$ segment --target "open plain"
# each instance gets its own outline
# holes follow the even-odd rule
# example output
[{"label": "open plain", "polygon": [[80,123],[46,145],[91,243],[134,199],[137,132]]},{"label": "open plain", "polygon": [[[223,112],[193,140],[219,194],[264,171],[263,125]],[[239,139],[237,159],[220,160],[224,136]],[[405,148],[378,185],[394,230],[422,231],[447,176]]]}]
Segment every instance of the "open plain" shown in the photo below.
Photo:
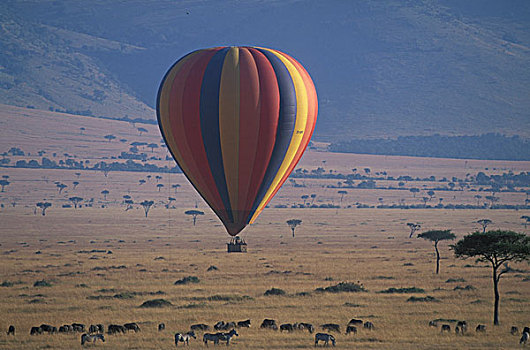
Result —
[{"label": "open plain", "polygon": [[[173,168],[154,125],[141,125],[146,131],[131,123],[2,106],[0,149],[10,161],[0,168],[0,173],[9,183],[0,194],[0,349],[80,349],[80,334],[29,335],[30,327],[45,324],[56,326],[78,322],[88,325],[138,323],[141,332],[106,336],[106,341],[89,348],[116,349],[172,349],[174,332],[188,332],[190,324],[251,319],[251,328],[240,328],[229,346],[238,349],[301,349],[314,347],[314,335],[302,330],[291,333],[259,329],[260,322],[269,317],[281,323],[308,322],[320,330],[320,324],[335,323],[341,326],[336,349],[519,349],[519,336],[510,335],[510,326],[530,326],[530,267],[527,263],[509,264],[513,271],[501,278],[500,326],[492,325],[493,297],[490,268],[484,263],[455,259],[447,241],[441,243],[441,274],[434,274],[434,251],[432,243],[409,236],[408,222],[421,223],[421,232],[432,229],[451,229],[459,238],[482,227],[475,221],[486,218],[492,221],[488,228],[526,232],[521,217],[530,214],[526,204],[528,188],[517,187],[509,191],[494,191],[495,203],[486,187],[471,181],[480,171],[489,176],[530,171],[530,162],[460,160],[337,154],[310,150],[297,167],[312,172],[361,174],[350,184],[331,176],[291,177],[257,221],[241,233],[248,244],[248,253],[228,254],[225,248],[229,238],[219,221],[181,174],[151,171],[105,171],[66,167],[82,160],[86,164],[120,162],[119,153],[130,151],[131,142],[143,142],[138,152],[154,158],[142,162]],[[347,322],[353,317],[374,323],[374,330],[359,329],[355,335],[344,335]],[[315,291],[344,282],[354,283],[363,291],[334,293]],[[42,162],[43,156],[61,166],[51,168],[14,166],[18,160]],[[455,335],[455,320],[466,320],[470,326],[466,336]],[[155,308],[139,307],[147,300],[162,299],[172,304]],[[192,209],[203,211],[195,226],[185,211]],[[286,221],[293,218],[302,220],[293,237]],[[201,332],[188,348],[204,348]],[[414,288],[404,293],[380,293],[391,288]],[[147,215],[139,203],[145,200],[154,201]],[[449,205],[478,205],[474,209],[445,208]],[[284,295],[263,295],[273,288],[284,290]],[[441,333],[440,325],[445,323],[451,326],[451,333]],[[6,335],[8,325],[16,326],[16,336]],[[486,324],[486,333],[475,333],[477,324]],[[47,124],[38,124],[40,113],[47,113]],[[492,209],[494,204],[511,206],[518,209]],[[174,284],[188,276],[196,283]],[[51,203],[43,215],[38,203]],[[371,180],[376,184],[365,188],[357,184]],[[429,327],[430,320],[442,319],[437,327]],[[14,147],[24,151],[24,155],[7,152]],[[167,329],[159,332],[156,325],[163,322]],[[73,197],[82,198],[75,207]],[[112,132],[117,138],[104,138]],[[154,143],[159,147],[145,148]]]}]

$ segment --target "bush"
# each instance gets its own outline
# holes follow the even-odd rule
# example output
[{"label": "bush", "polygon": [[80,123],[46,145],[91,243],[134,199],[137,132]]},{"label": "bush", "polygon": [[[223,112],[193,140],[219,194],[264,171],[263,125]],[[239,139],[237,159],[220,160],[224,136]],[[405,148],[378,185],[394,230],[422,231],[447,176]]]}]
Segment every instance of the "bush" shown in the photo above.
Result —
[{"label": "bush", "polygon": [[212,265],[208,267],[207,271],[216,271],[219,269],[214,265]]},{"label": "bush", "polygon": [[445,281],[447,282],[444,283],[460,282],[465,282],[465,279],[461,278],[451,278]]},{"label": "bush", "polygon": [[174,284],[177,285],[183,285],[191,283],[199,283],[200,281],[198,277],[194,276],[188,276],[176,281]]},{"label": "bush", "polygon": [[149,300],[144,302],[140,307],[145,308],[155,308],[172,306],[172,303],[164,299],[152,299],[154,300]]},{"label": "bush", "polygon": [[394,287],[384,290],[377,292],[380,293],[390,293],[388,294],[397,293],[425,293],[425,290],[420,288],[413,287],[405,288],[392,288]]},{"label": "bush", "polygon": [[238,295],[214,295],[207,297],[208,302],[209,301],[235,301],[252,300],[252,298],[251,297],[246,295],[242,296]]},{"label": "bush", "polygon": [[468,285],[464,287],[460,286],[456,286],[453,290],[458,291],[456,290],[469,291],[477,289],[471,285]]},{"label": "bush", "polygon": [[439,302],[439,300],[431,296],[421,297],[415,297],[413,296],[409,298],[408,297],[407,302]]},{"label": "bush", "polygon": [[11,287],[15,284],[13,282],[5,281],[3,281],[0,285],[0,287]]},{"label": "bush", "polygon": [[283,290],[278,288],[272,288],[268,290],[264,293],[265,296],[276,295],[284,295],[287,293]]},{"label": "bush", "polygon": [[366,291],[363,285],[361,284],[349,282],[342,282],[336,285],[323,288],[318,288],[314,291],[319,292],[328,292],[332,293],[347,292],[362,292]]},{"label": "bush", "polygon": [[36,281],[33,286],[36,287],[50,287],[53,285],[45,280],[38,280],[40,281]]}]

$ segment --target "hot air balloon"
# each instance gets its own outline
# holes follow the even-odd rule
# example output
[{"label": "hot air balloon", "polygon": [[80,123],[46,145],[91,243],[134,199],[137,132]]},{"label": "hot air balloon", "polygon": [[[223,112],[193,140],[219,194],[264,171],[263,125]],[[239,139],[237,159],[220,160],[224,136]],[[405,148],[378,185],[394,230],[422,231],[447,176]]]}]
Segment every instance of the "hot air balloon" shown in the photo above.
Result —
[{"label": "hot air balloon", "polygon": [[255,220],[284,183],[300,159],[309,142],[315,126],[317,114],[317,95],[311,78],[301,64],[288,55],[277,50],[257,47],[217,47],[194,51],[180,59],[168,70],[160,85],[157,101],[157,114],[160,130],[171,154],[190,182],[221,220],[230,235],[234,236]]}]

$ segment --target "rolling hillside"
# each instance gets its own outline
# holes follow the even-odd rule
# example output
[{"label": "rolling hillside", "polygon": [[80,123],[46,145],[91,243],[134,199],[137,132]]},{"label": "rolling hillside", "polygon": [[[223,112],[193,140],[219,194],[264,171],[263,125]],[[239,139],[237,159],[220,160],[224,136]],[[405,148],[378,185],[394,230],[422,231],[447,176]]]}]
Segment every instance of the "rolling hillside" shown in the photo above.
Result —
[{"label": "rolling hillside", "polygon": [[314,139],[321,140],[441,134],[448,135],[474,135],[491,132],[530,137],[530,31],[527,24],[530,18],[530,4],[525,1],[385,1],[221,1],[159,1],[155,2],[127,1],[66,2],[26,0],[22,1],[5,1],[0,4],[0,103],[108,117],[154,119],[154,104],[159,82],[167,68],[178,58],[196,48],[223,45],[261,45],[280,49],[299,59],[313,76],[319,96],[320,113]]}]

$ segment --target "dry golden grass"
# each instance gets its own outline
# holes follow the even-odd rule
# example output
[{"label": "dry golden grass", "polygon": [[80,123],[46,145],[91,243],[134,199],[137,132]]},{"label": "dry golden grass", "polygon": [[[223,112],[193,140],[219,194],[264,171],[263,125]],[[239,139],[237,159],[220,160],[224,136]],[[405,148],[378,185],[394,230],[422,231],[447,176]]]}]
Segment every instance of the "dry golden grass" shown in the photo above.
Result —
[{"label": "dry golden grass", "polygon": [[[492,327],[492,301],[491,270],[483,264],[455,259],[445,242],[441,244],[441,274],[434,275],[434,249],[428,241],[408,238],[407,222],[421,222],[423,229],[450,228],[460,237],[477,229],[476,219],[488,218],[493,221],[491,228],[524,231],[520,217],[528,212],[506,210],[370,209],[275,209],[274,204],[300,203],[300,195],[314,193],[321,202],[338,201],[337,189],[325,188],[331,181],[305,180],[307,188],[296,188],[286,185],[255,224],[244,230],[243,236],[250,245],[247,254],[226,254],[228,236],[218,220],[193,191],[182,175],[156,174],[142,186],[137,181],[146,178],[146,173],[112,172],[106,178],[101,172],[87,171],[56,170],[1,168],[1,175],[9,175],[11,183],[0,196],[0,268],[2,281],[16,282],[12,287],[0,287],[0,349],[79,349],[79,335],[29,335],[30,327],[45,323],[57,326],[74,322],[89,324],[137,322],[143,330],[137,334],[106,336],[107,341],[90,348],[115,349],[158,349],[174,347],[172,334],[188,330],[191,324],[252,319],[252,328],[240,330],[230,347],[241,349],[313,349],[314,337],[304,332],[289,334],[258,329],[263,318],[275,318],[279,323],[308,322],[315,324],[338,323],[343,328],[352,317],[371,320],[377,329],[371,332],[361,329],[356,336],[336,335],[338,349],[518,349],[518,337],[509,335],[510,326],[527,326],[530,307],[529,264],[511,264],[512,268],[524,271],[505,275],[500,283],[501,293],[500,326]],[[126,149],[126,144],[104,141],[102,137],[110,131],[131,141],[159,142],[160,137],[154,128],[140,137],[128,123],[79,117],[80,123],[65,124],[60,114],[50,113],[51,124],[46,123],[41,134],[26,122],[18,120],[10,133],[2,131],[0,147],[18,146],[27,151],[67,152],[83,159],[101,160]],[[396,175],[463,177],[467,172],[528,171],[529,162],[469,161],[351,155],[308,152],[299,166],[310,169],[320,166],[344,172],[349,169],[366,167]],[[408,191],[348,189],[343,205],[359,202],[376,204],[381,196],[388,204],[405,195],[408,202],[415,200]],[[469,335],[461,337],[428,327],[428,321],[439,318],[467,320],[472,326]],[[361,282],[368,291],[359,293],[314,293],[315,288],[337,284],[342,281]],[[148,198],[156,203],[146,219],[141,208],[125,211],[121,202],[127,193],[137,202]],[[2,123],[11,115],[36,120],[42,112],[3,107]],[[77,209],[60,207],[72,196],[94,199],[94,206]],[[426,293],[406,294],[382,294],[377,292],[392,287],[415,287],[424,289]],[[138,308],[144,301],[157,298],[168,299],[174,306],[156,309]],[[184,212],[196,204],[205,212],[194,227]],[[458,203],[473,202],[473,192],[446,192],[457,197],[443,200]],[[44,200],[54,203],[46,215],[34,214],[35,203]],[[501,194],[503,203],[522,203],[524,193]],[[303,219],[294,239],[285,221],[292,218]],[[197,276],[201,283],[178,286],[173,282],[186,276]],[[440,302],[406,302],[411,295],[436,297]],[[285,289],[287,296],[263,296],[264,292],[272,287]],[[17,327],[17,336],[8,338],[4,332],[11,323]],[[476,335],[473,328],[479,323],[488,325],[486,334]],[[53,181],[60,181],[70,186],[60,195]],[[176,197],[175,209],[164,208],[168,196]],[[52,287],[33,287],[34,282],[44,279],[52,283]],[[154,176],[160,175],[165,187],[158,193]],[[129,299],[108,298],[126,292],[137,294]],[[199,339],[191,341],[190,348],[205,348]],[[455,286],[475,286],[471,291],[454,291]],[[61,135],[75,136],[75,142],[64,142]],[[164,332],[156,331],[159,321],[167,324]],[[170,186],[176,182],[182,186],[176,194]],[[77,132],[82,125],[88,129],[83,137]],[[100,193],[104,188],[110,191],[106,201]],[[451,278],[463,278],[464,282],[445,282]],[[210,300],[219,294],[230,300]],[[74,191],[72,182],[77,180],[81,183]],[[218,271],[206,271],[213,264]],[[162,290],[163,295],[148,295]],[[91,250],[113,251],[108,254]]]}]

